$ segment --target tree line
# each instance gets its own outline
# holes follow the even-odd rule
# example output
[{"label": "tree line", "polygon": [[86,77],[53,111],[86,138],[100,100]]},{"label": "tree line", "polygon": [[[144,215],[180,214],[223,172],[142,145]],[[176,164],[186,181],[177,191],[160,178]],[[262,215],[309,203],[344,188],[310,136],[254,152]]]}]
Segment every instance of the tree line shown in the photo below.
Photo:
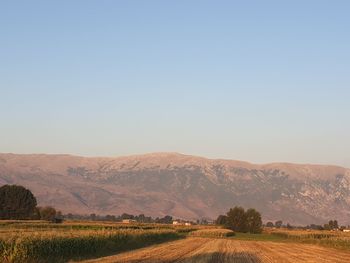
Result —
[{"label": "tree line", "polygon": [[[130,219],[142,223],[153,223],[172,224],[173,220],[172,216],[168,215],[161,217],[152,218],[143,214],[135,215],[124,213],[120,216],[110,215],[98,215],[94,214],[86,215],[74,215],[70,213],[65,215],[51,206],[41,207],[37,206],[37,200],[30,190],[18,185],[4,185],[0,187],[0,219],[10,219],[19,220],[24,219],[45,220],[59,223],[64,219],[78,219],[98,221],[114,221],[119,222],[125,219]],[[263,227],[261,214],[251,207],[245,211],[242,207],[237,206],[232,208],[224,215],[219,215],[215,223],[237,232],[261,233]],[[345,226],[339,226],[337,220],[330,220],[327,224],[321,225],[312,224],[305,227],[299,227],[299,228],[323,230],[330,230],[345,229]],[[266,222],[266,227],[272,227],[281,228],[279,227],[295,228],[289,224],[283,225],[283,221],[279,220],[275,222]],[[204,220],[197,220],[197,224],[207,224],[208,222]]]},{"label": "tree line", "polygon": [[161,217],[152,218],[143,214],[137,215],[137,216],[125,213],[119,216],[109,215],[102,216],[94,214],[86,215],[74,215],[70,213],[65,215],[50,206],[41,207],[37,205],[37,200],[30,190],[18,185],[3,185],[0,189],[0,219],[9,220],[22,220],[26,219],[37,220],[45,220],[60,223],[64,218],[71,219],[81,219],[97,221],[121,221],[125,219],[130,219],[142,223],[153,223],[172,224],[173,220],[172,216],[168,215]]},{"label": "tree line", "polygon": [[63,218],[73,220],[81,220],[102,221],[111,221],[120,222],[127,219],[133,220],[139,223],[155,223],[168,224],[172,224],[173,220],[173,216],[167,215],[163,217],[158,217],[154,218],[150,216],[145,216],[144,214],[134,215],[126,213],[117,216],[115,215],[100,215],[93,213],[89,215],[82,215],[69,213],[63,215]]},{"label": "tree line", "polygon": [[291,225],[288,223],[285,225],[282,224],[284,223],[280,220],[274,223],[270,221],[266,223],[265,227],[277,228],[281,228],[281,227],[289,229],[297,228],[299,229],[303,229],[322,230],[342,230],[350,228],[350,226],[343,226],[345,225],[339,226],[339,225],[337,220],[329,220],[328,223],[322,224],[324,225],[314,224],[310,224],[306,226],[295,226]]},{"label": "tree line", "polygon": [[[121,221],[125,219],[135,220],[136,222],[145,223],[153,223],[172,224],[173,220],[172,216],[168,215],[161,217],[152,218],[143,214],[135,215],[124,213],[120,216],[108,215],[103,216],[92,213],[92,214],[86,216],[69,214],[63,216],[61,212],[50,206],[42,207],[37,206],[37,200],[30,190],[18,185],[5,185],[0,188],[0,219],[9,219],[20,220],[24,219],[45,220],[59,223],[62,222],[63,218],[72,219],[81,219],[97,221]],[[261,214],[252,208],[246,211],[241,207],[234,207],[228,211],[226,215],[220,215],[217,220],[216,223],[238,232],[261,233],[262,227]],[[205,220],[197,220],[197,223],[209,223]]]}]

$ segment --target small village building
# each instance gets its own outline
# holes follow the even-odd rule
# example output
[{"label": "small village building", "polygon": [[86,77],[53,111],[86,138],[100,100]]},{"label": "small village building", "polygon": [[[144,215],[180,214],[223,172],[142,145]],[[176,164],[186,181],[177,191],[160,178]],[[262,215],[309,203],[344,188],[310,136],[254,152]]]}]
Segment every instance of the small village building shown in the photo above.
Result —
[{"label": "small village building", "polygon": [[175,225],[183,225],[188,226],[192,225],[191,222],[188,222],[180,220],[174,220],[172,224]]},{"label": "small village building", "polygon": [[136,223],[136,220],[130,219],[124,219],[123,218],[122,223],[128,223],[126,224],[131,223]]}]

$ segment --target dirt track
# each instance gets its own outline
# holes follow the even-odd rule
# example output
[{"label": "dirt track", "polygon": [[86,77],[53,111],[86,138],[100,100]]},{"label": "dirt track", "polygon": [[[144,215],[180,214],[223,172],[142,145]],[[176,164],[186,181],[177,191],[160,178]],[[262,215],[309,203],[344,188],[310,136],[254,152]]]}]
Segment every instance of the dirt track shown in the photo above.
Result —
[{"label": "dirt track", "polygon": [[314,245],[291,243],[285,243],[254,241],[244,241],[228,239],[190,238],[176,241],[137,250],[95,260],[87,261],[88,262],[110,263],[113,262],[128,262],[133,263],[140,262],[155,263],[163,262],[167,263],[174,262],[184,263],[197,262],[209,262],[214,263],[219,262],[256,263],[268,262],[281,263],[285,262],[292,263],[312,263],[310,262],[319,263],[343,263],[350,262],[350,252],[341,251],[329,248],[326,248]]}]

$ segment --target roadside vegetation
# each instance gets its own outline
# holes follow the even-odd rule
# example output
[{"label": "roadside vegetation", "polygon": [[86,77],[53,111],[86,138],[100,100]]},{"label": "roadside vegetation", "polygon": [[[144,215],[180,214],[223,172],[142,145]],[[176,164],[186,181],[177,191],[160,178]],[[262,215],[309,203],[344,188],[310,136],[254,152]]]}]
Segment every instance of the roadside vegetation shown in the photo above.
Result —
[{"label": "roadside vegetation", "polygon": [[345,233],[341,231],[332,231],[308,230],[298,229],[294,230],[286,229],[276,230],[268,231],[269,235],[275,236],[289,241],[320,245],[340,249],[350,250],[350,233]]},{"label": "roadside vegetation", "polygon": [[199,237],[207,237],[216,238],[231,237],[235,236],[235,232],[231,230],[227,229],[220,229],[214,228],[212,229],[200,229],[196,231],[191,232],[190,235],[190,236]]}]

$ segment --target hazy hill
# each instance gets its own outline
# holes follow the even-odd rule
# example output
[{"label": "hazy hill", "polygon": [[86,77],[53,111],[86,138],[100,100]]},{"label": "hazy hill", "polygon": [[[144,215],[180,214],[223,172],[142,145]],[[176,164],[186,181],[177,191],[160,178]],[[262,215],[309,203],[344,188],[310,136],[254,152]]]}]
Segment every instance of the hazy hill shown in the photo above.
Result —
[{"label": "hazy hill", "polygon": [[182,218],[193,219],[205,217],[213,218],[235,205],[254,207],[262,212],[264,220],[281,220],[295,224],[323,223],[330,219],[337,219],[342,223],[350,224],[350,170],[338,166],[306,165],[279,163],[260,165],[230,160],[215,160],[173,153],[156,153],[151,154],[113,158],[91,158],[66,155],[32,155],[0,154],[0,184],[21,184],[32,190],[37,197],[40,205],[52,205],[64,212],[81,213],[116,214],[127,213],[157,216],[171,215]]}]

